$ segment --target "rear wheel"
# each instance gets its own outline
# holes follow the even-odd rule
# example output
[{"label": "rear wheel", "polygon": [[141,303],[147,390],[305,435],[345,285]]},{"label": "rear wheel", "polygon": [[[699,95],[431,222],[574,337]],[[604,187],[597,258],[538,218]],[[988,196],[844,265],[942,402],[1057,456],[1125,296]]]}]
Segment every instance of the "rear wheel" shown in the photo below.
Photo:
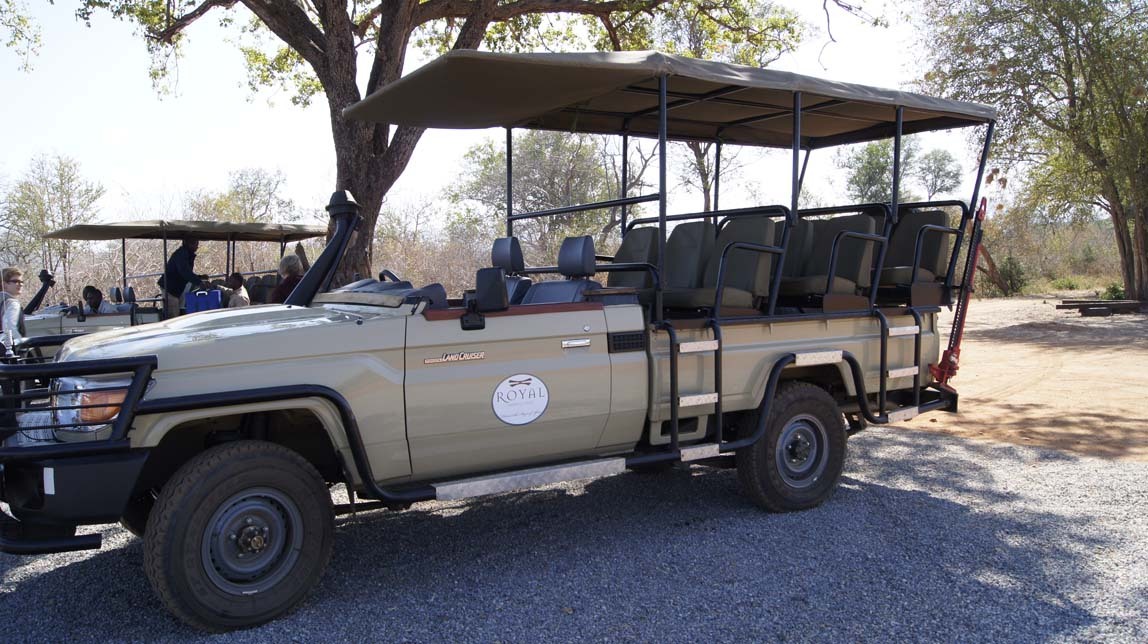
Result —
[{"label": "rear wheel", "polygon": [[846,437],[842,415],[834,399],[823,389],[810,383],[795,382],[782,385],[772,402],[764,436],[756,444],[737,450],[737,467],[742,488],[754,502],[766,509],[777,512],[801,510],[815,507],[830,497],[836,486],[843,469]]},{"label": "rear wheel", "polygon": [[144,548],[145,571],[157,593],[172,613],[190,625],[204,630],[219,631],[250,627],[269,621],[295,607],[319,580],[329,560],[333,539],[333,508],[325,483],[313,466],[295,452],[279,445],[256,441],[240,441],[211,448],[186,463],[163,488],[148,519]]}]

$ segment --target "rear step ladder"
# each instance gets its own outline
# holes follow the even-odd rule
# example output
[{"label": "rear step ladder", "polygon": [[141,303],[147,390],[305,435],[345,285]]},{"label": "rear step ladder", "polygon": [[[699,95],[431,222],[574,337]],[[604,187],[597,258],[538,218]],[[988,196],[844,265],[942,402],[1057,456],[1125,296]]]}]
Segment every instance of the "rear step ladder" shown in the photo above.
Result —
[{"label": "rear step ladder", "polygon": [[[913,405],[886,412],[887,423],[903,422],[919,415],[921,391],[921,339],[922,317],[919,311],[910,305],[907,312],[913,317],[914,325],[890,327],[888,317],[879,309],[875,311],[881,326],[880,361],[880,385],[878,399],[878,412],[885,413],[887,403],[887,380],[912,376],[914,380],[913,387]],[[904,338],[912,336],[914,340],[914,358],[912,366],[892,369],[888,368],[888,346],[890,338]]]},{"label": "rear step ladder", "polygon": [[[681,461],[686,462],[719,456],[722,439],[722,406],[720,393],[722,389],[722,332],[720,324],[716,318],[709,319],[706,326],[713,330],[713,340],[679,342],[676,330],[668,320],[662,322],[660,326],[667,333],[670,343],[670,445],[671,451],[679,452]],[[679,354],[712,352],[714,356],[714,392],[681,396],[678,381]],[[715,432],[715,442],[682,448],[679,443],[679,413],[681,407],[689,407],[714,404]]]}]

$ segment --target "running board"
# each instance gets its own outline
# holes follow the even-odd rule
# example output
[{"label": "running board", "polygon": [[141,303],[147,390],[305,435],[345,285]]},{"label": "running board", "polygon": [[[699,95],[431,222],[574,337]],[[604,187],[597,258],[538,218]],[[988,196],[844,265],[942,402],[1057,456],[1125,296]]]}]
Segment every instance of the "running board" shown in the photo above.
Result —
[{"label": "running board", "polygon": [[607,476],[620,473],[626,470],[625,458],[611,458],[535,468],[442,483],[433,484],[436,500],[457,500],[536,487],[553,483]]},{"label": "running board", "polygon": [[688,462],[720,456],[720,446],[716,442],[707,444],[684,447],[680,449],[680,460],[683,462]]}]

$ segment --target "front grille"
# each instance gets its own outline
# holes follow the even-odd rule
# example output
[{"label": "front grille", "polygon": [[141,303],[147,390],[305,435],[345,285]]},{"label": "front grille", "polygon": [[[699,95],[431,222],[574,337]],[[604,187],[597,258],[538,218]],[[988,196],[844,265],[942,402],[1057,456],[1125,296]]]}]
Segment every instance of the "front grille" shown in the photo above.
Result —
[{"label": "front grille", "polygon": [[639,332],[626,332],[612,333],[608,334],[609,353],[615,353],[641,351],[645,351],[646,347],[646,336],[645,332],[637,331]]}]

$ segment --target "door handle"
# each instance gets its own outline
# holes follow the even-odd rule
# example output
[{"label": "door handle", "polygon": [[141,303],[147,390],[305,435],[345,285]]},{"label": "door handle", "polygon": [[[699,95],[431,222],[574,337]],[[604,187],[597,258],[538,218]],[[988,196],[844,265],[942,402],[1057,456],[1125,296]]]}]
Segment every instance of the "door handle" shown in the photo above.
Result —
[{"label": "door handle", "polygon": [[591,345],[591,340],[588,338],[580,338],[578,339],[573,339],[563,340],[561,343],[562,348],[566,349],[582,347],[587,347]]}]

